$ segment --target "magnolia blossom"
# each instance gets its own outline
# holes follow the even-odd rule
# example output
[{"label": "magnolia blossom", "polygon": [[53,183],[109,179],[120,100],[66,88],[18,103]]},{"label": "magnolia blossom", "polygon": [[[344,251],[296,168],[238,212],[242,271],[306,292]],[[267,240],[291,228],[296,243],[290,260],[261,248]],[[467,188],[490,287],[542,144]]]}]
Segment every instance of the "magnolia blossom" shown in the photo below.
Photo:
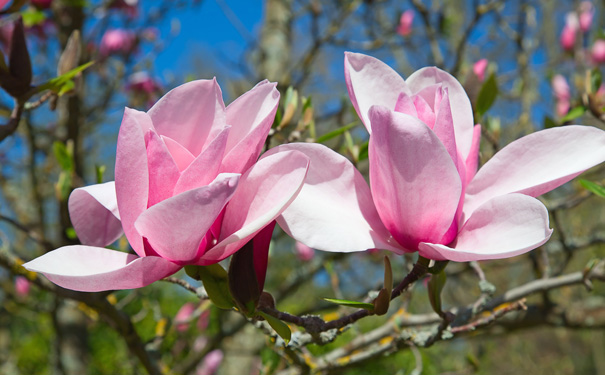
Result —
[{"label": "magnolia blossom", "polygon": [[[176,272],[185,265],[207,265],[219,262],[237,251],[253,238],[254,264],[261,289],[267,264],[268,248],[275,219],[296,196],[302,187],[309,163],[307,157],[295,151],[257,160],[276,113],[279,97],[275,84],[264,81],[225,108],[220,88],[215,80],[201,80],[187,83],[170,91],[146,113],[126,108],[118,137],[115,171],[115,181],[76,189],[70,196],[69,207],[72,223],[83,245],[66,246],[50,252],[24,265],[27,269],[43,273],[53,282],[65,288],[83,291],[96,291],[142,287]],[[102,248],[118,239],[124,233],[136,255]]]},{"label": "magnolia blossom", "polygon": [[403,36],[406,36],[412,33],[412,26],[414,17],[414,13],[412,10],[408,10],[404,12],[403,12],[400,18],[399,24],[397,28],[397,33]]},{"label": "magnolia blossom", "polygon": [[583,1],[580,5],[579,22],[579,26],[581,30],[585,33],[589,31],[591,27],[593,21],[595,9],[593,5],[590,1]]},{"label": "magnolia blossom", "polygon": [[474,74],[478,77],[480,81],[483,81],[485,77],[485,73],[488,65],[488,60],[486,59],[481,59],[474,63],[473,66],[473,70]]},{"label": "magnolia blossom", "polygon": [[551,83],[554,95],[556,99],[556,111],[559,116],[565,116],[569,112],[571,104],[570,100],[571,100],[570,88],[565,77],[557,73],[553,78]]},{"label": "magnolia blossom", "polygon": [[572,51],[575,45],[576,35],[580,26],[577,14],[575,12],[571,12],[566,15],[566,22],[560,36],[560,43],[563,49],[567,51]]},{"label": "magnolia blossom", "polygon": [[346,158],[321,145],[313,144],[290,144],[271,149],[268,155],[293,150],[304,152],[311,160],[306,183],[298,196],[278,220],[283,229],[296,239],[315,249],[343,252],[380,248],[402,253],[418,251],[423,257],[438,260],[468,261],[511,257],[528,251],[545,243],[551,235],[546,207],[535,198],[570,180],[585,170],[605,160],[605,132],[593,127],[568,126],[539,131],[513,142],[500,151],[477,172],[479,146],[481,131],[479,125],[473,126],[473,113],[469,99],[458,81],[447,73],[436,68],[424,68],[414,73],[405,81],[391,68],[377,59],[361,54],[347,53],[345,60],[345,75],[351,101],[370,135],[369,145],[370,189],[363,177]]},{"label": "magnolia blossom", "polygon": [[15,291],[18,296],[22,297],[26,297],[29,295],[30,289],[30,284],[29,280],[25,277],[21,276],[17,276],[15,279]]},{"label": "magnolia blossom", "polygon": [[605,40],[601,39],[595,41],[592,47],[591,52],[591,56],[594,63],[601,64],[605,63]]},{"label": "magnolia blossom", "polygon": [[135,45],[136,41],[136,35],[133,31],[124,29],[111,29],[106,31],[102,37],[99,48],[100,54],[105,57],[111,54],[117,53],[121,53],[125,54],[131,52]]}]

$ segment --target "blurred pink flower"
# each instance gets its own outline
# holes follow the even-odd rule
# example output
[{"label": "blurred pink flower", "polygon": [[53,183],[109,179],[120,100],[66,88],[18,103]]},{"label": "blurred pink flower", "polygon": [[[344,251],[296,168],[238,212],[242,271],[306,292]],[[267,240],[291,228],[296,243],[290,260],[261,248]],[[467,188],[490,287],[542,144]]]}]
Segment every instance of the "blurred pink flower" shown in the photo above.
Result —
[{"label": "blurred pink flower", "polygon": [[196,371],[196,375],[214,375],[218,369],[223,359],[223,352],[219,349],[215,349],[207,354],[204,358],[202,363],[197,367]]},{"label": "blurred pink flower", "polygon": [[124,12],[127,15],[132,18],[138,16],[138,6],[139,0],[113,0],[108,7],[111,9],[117,9]]},{"label": "blurred pink flower", "polygon": [[[69,199],[69,210],[72,223],[83,245],[66,246],[50,252],[24,265],[27,269],[42,273],[53,282],[65,288],[82,291],[140,288],[176,272],[186,265],[211,265],[229,257],[249,242],[253,242],[254,266],[261,291],[267,266],[268,248],[274,221],[299,193],[307,172],[309,159],[299,152],[270,156],[257,160],[274,119],[279,101],[279,94],[274,83],[263,81],[225,108],[221,90],[216,80],[197,80],[177,87],[160,99],[147,113],[126,108],[118,136],[114,181],[75,189]],[[119,238],[124,233],[135,254],[103,248]]]},{"label": "blurred pink flower", "polygon": [[32,5],[40,9],[49,9],[52,4],[53,0],[31,0]]},{"label": "blurred pink flower", "polygon": [[595,9],[591,1],[584,1],[580,4],[579,25],[580,29],[585,33],[589,31],[591,27],[593,20]]},{"label": "blurred pink flower", "polygon": [[310,261],[314,256],[314,250],[308,246],[298,241],[296,241],[295,245],[296,253],[299,259],[303,261]]},{"label": "blurred pink flower", "polygon": [[7,4],[8,2],[9,4],[10,0],[0,0],[0,10],[4,8]]},{"label": "blurred pink flower", "polygon": [[551,84],[556,99],[561,100],[567,100],[571,99],[570,88],[567,81],[565,77],[560,74],[558,74],[553,77]]},{"label": "blurred pink flower", "polygon": [[605,40],[601,39],[597,39],[594,43],[591,50],[591,57],[594,63],[601,64],[605,63]]},{"label": "blurred pink flower", "polygon": [[127,86],[126,84],[126,89],[135,93],[152,94],[158,91],[162,87],[146,72],[143,71],[134,73],[129,76]]},{"label": "blurred pink flower", "polygon": [[437,260],[467,261],[506,258],[524,253],[544,244],[551,236],[547,209],[536,197],[561,185],[605,160],[605,131],[593,127],[572,125],[544,130],[528,135],[507,145],[477,171],[481,126],[475,125],[471,103],[463,87],[453,76],[437,68],[431,67],[420,69],[405,80],[380,60],[362,54],[345,53],[345,77],[351,101],[369,134],[369,166],[370,188],[364,178],[347,159],[328,148],[315,144],[288,144],[275,147],[268,151],[269,155],[289,150],[304,152],[311,160],[307,179],[314,183],[304,185],[300,193],[278,220],[281,227],[294,238],[316,249],[338,252],[362,251],[371,248],[380,248],[400,254],[418,251],[422,257]]},{"label": "blurred pink flower", "polygon": [[18,296],[23,298],[28,296],[30,291],[30,284],[29,280],[25,277],[21,276],[17,276],[15,279],[15,291]]},{"label": "blurred pink flower", "polygon": [[124,29],[110,29],[106,31],[101,40],[99,50],[101,56],[105,57],[109,55],[117,53],[126,54],[132,51],[136,42],[136,35],[133,31]]},{"label": "blurred pink flower", "polygon": [[408,10],[404,12],[403,12],[400,18],[399,24],[397,28],[397,33],[403,36],[406,36],[412,33],[412,26],[415,14],[412,10]]},{"label": "blurred pink flower", "polygon": [[562,47],[565,51],[572,51],[575,45],[576,35],[579,28],[579,21],[576,13],[571,12],[566,15],[566,22],[560,36],[560,43]]},{"label": "blurred pink flower", "polygon": [[181,332],[187,331],[191,318],[196,308],[196,304],[188,302],[181,307],[175,316],[174,320],[174,324],[177,330]]},{"label": "blurred pink flower", "polygon": [[210,319],[210,310],[208,309],[201,313],[198,319],[196,326],[199,331],[204,331],[208,326]]},{"label": "blurred pink flower", "polygon": [[473,71],[475,75],[479,78],[479,81],[483,81],[485,77],[485,73],[488,65],[488,60],[486,59],[479,59],[473,66]]}]

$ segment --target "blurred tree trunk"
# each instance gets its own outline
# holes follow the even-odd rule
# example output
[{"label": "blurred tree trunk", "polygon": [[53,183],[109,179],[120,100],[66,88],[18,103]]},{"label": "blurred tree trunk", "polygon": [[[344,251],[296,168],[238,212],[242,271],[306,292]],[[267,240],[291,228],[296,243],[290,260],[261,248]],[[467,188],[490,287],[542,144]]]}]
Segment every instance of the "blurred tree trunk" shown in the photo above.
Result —
[{"label": "blurred tree trunk", "polygon": [[[66,375],[78,375],[87,373],[88,361],[88,336],[85,316],[75,303],[56,297],[56,307],[53,312],[53,320],[56,332],[56,341],[57,370]],[[58,138],[62,141],[73,141],[74,159],[74,181],[82,180],[83,170],[82,136],[81,131],[84,122],[82,114],[83,91],[81,86],[75,94],[62,97],[58,100],[57,107],[58,127],[59,131]],[[84,8],[72,2],[63,0],[53,2],[53,10],[58,21],[58,34],[62,52],[74,30],[81,30],[85,19]],[[59,200],[59,207],[60,223],[58,237],[61,241],[61,245],[74,244],[66,235],[66,229],[71,226],[67,204],[67,200]]]},{"label": "blurred tree trunk", "polygon": [[261,79],[267,79],[275,82],[279,82],[280,86],[286,87],[290,84],[291,80],[290,72],[291,60],[292,31],[291,27],[292,19],[292,0],[267,0],[265,3],[265,17],[261,35],[260,46],[261,53],[258,73]]}]

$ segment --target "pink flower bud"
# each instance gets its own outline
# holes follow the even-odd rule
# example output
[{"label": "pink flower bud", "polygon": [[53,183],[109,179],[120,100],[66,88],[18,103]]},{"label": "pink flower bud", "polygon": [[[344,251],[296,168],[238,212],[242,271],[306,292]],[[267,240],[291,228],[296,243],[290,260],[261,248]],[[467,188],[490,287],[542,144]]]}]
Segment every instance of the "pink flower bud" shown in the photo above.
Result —
[{"label": "pink flower bud", "polygon": [[303,261],[309,261],[313,258],[314,254],[314,250],[308,246],[302,243],[297,241],[295,245],[296,253],[299,259]]},{"label": "pink flower bud", "polygon": [[210,310],[204,310],[200,315],[197,322],[197,329],[201,331],[204,331],[208,326],[210,318]]},{"label": "pink flower bud", "polygon": [[397,28],[397,33],[403,36],[406,36],[412,33],[412,26],[414,17],[414,13],[412,10],[408,10],[404,12],[403,12],[400,18],[400,20],[399,24]]},{"label": "pink flower bud", "polygon": [[605,63],[605,40],[600,39],[595,41],[592,47],[591,52],[591,56],[594,63],[601,64]]},{"label": "pink flower bud", "polygon": [[568,100],[558,100],[556,103],[556,111],[558,116],[562,117],[564,116],[569,112],[570,108],[570,101]]},{"label": "pink flower bud", "polygon": [[17,276],[15,279],[15,290],[17,295],[24,298],[28,296],[30,289],[30,283],[27,278],[26,278],[22,276]]},{"label": "pink flower bud", "polygon": [[196,375],[211,375],[215,374],[223,359],[223,352],[219,349],[215,349],[206,355],[203,361],[200,365],[196,370]]},{"label": "pink flower bud", "polygon": [[196,308],[195,304],[190,302],[186,302],[180,309],[177,313],[174,319],[175,326],[178,331],[183,332],[187,330],[192,315]]},{"label": "pink flower bud", "polygon": [[486,59],[482,59],[478,61],[473,65],[473,70],[474,74],[478,77],[480,81],[483,81],[485,77],[485,73],[488,65],[488,60]]},{"label": "pink flower bud", "polygon": [[576,34],[579,28],[579,22],[577,14],[573,12],[569,12],[566,17],[566,22],[564,27],[561,33],[560,39],[560,43],[563,49],[567,51],[572,51],[575,44]]},{"label": "pink flower bud", "polygon": [[571,97],[570,92],[570,88],[564,76],[558,74],[553,77],[551,84],[553,91],[553,93],[558,100],[569,100]]},{"label": "pink flower bud", "polygon": [[133,31],[122,29],[111,29],[106,31],[101,40],[99,50],[100,54],[105,57],[111,54],[117,53],[121,53],[125,54],[131,52],[134,47],[136,40],[136,36]]},{"label": "pink flower bud", "polygon": [[579,25],[581,30],[585,33],[589,30],[592,24],[595,10],[593,4],[589,1],[584,1],[580,4]]}]

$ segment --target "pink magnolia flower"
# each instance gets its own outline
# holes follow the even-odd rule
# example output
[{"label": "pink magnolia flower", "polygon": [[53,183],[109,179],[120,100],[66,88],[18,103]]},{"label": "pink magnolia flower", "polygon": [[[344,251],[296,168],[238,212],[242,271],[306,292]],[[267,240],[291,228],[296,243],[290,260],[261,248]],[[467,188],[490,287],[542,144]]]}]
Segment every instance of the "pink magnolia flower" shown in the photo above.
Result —
[{"label": "pink magnolia flower", "polygon": [[30,289],[30,284],[29,280],[25,277],[21,276],[17,276],[15,279],[15,290],[16,294],[20,297],[26,297],[29,295]]},{"label": "pink magnolia flower", "polygon": [[190,321],[190,320],[194,313],[196,308],[196,304],[188,302],[181,307],[175,316],[174,321],[175,326],[178,331],[181,332],[187,331]]},{"label": "pink magnolia flower", "polygon": [[486,59],[479,59],[473,66],[473,71],[475,75],[479,78],[479,81],[483,81],[485,77],[485,73],[488,65],[488,60]]},{"label": "pink magnolia flower", "polygon": [[10,0],[0,0],[0,9],[4,9],[4,7],[8,4]]},{"label": "pink magnolia flower", "polygon": [[132,51],[136,42],[136,35],[133,31],[124,29],[110,29],[105,32],[101,40],[99,50],[100,54],[105,57],[112,54],[119,53],[126,54]]},{"label": "pink magnolia flower", "polygon": [[412,33],[412,26],[414,18],[415,13],[411,10],[406,10],[408,11],[403,12],[400,18],[399,24],[397,28],[397,33],[403,36],[406,36]]},{"label": "pink magnolia flower", "polygon": [[477,172],[479,144],[481,132],[479,125],[473,127],[473,113],[470,101],[459,82],[449,74],[436,68],[424,68],[414,73],[405,81],[391,68],[377,59],[361,54],[347,53],[345,59],[345,75],[351,101],[370,134],[369,153],[371,191],[363,177],[348,160],[327,148],[317,144],[285,145],[271,149],[268,155],[293,149],[303,152],[311,159],[307,182],[298,196],[277,221],[283,229],[296,239],[316,249],[340,252],[360,251],[371,248],[382,248],[398,253],[418,251],[423,257],[439,260],[468,261],[511,257],[528,251],[545,243],[551,235],[546,207],[535,198],[570,180],[585,170],[605,160],[605,132],[593,127],[568,126],[539,131],[513,142],[501,150]]},{"label": "pink magnolia flower", "polygon": [[560,43],[562,47],[565,51],[572,51],[575,45],[576,35],[580,26],[577,14],[573,12],[566,14],[566,22],[560,36]]},{"label": "pink magnolia flower", "polygon": [[310,261],[314,256],[314,250],[308,246],[302,243],[303,242],[296,241],[295,246],[296,254],[299,259],[303,261]]},{"label": "pink magnolia flower", "polygon": [[593,4],[589,1],[583,1],[580,5],[579,22],[579,26],[583,33],[587,33],[590,29],[592,24],[595,11]]},{"label": "pink magnolia flower", "polygon": [[[279,95],[274,83],[262,82],[225,108],[220,88],[215,80],[201,80],[187,83],[172,90],[162,98],[146,113],[126,108],[118,138],[115,172],[115,181],[76,189],[70,196],[69,206],[72,223],[83,245],[67,246],[50,252],[24,265],[27,269],[43,273],[53,282],[65,288],[83,291],[96,291],[142,287],[176,272],[185,265],[207,265],[219,262],[237,251],[253,238],[255,269],[262,288],[268,253],[268,247],[275,219],[300,191],[308,166],[308,159],[298,152],[268,157],[256,162],[277,111]],[[102,248],[118,239],[124,233],[136,255]]]},{"label": "pink magnolia flower", "polygon": [[591,52],[591,56],[594,63],[601,64],[605,63],[605,40],[601,39],[595,41],[592,47]]},{"label": "pink magnolia flower", "polygon": [[215,349],[207,354],[204,358],[203,362],[200,364],[196,370],[196,375],[211,375],[215,374],[223,359],[223,352],[219,349]]}]

